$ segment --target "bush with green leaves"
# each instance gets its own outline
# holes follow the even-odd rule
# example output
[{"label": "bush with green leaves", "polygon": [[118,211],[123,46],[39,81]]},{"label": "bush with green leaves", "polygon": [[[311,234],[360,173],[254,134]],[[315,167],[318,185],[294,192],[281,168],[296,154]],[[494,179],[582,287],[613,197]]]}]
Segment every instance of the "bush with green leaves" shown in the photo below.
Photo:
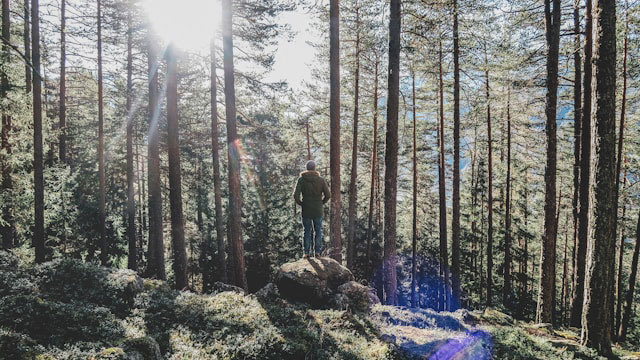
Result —
[{"label": "bush with green leaves", "polygon": [[0,298],[0,326],[8,327],[19,333],[26,334],[41,344],[61,346],[73,342],[101,342],[106,344],[124,336],[124,330],[115,316],[105,307],[87,306],[82,303],[65,303],[47,300],[34,295],[14,295]]},{"label": "bush with green leaves", "polygon": [[35,272],[38,287],[42,296],[50,300],[65,302],[86,302],[108,308],[115,314],[122,317],[130,312],[134,305],[135,296],[143,289],[142,280],[132,270],[114,269],[102,267],[72,259],[59,259],[39,265]]}]

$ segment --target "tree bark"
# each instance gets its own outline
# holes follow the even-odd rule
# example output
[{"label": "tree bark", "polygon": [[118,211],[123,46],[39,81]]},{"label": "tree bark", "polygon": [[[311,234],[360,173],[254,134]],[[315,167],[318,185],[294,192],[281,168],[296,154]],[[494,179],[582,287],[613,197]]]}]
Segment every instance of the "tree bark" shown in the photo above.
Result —
[{"label": "tree bark", "polygon": [[138,266],[143,261],[144,249],[144,232],[146,232],[146,226],[144,223],[146,220],[146,214],[144,210],[143,193],[144,195],[144,184],[143,179],[145,175],[144,172],[144,164],[141,164],[140,158],[141,158],[139,147],[141,142],[140,137],[140,132],[138,126],[134,126],[134,145],[135,173],[135,177],[137,184],[137,194],[136,192],[138,206],[137,211],[137,222],[138,226],[136,228],[137,246],[136,250],[138,262]]},{"label": "tree bark", "polygon": [[[458,304],[453,305],[457,308],[460,303],[461,296],[460,279],[460,77],[459,54],[458,7],[458,0],[453,0],[453,7],[454,16],[453,21],[453,49],[454,71],[454,89],[453,93],[454,97],[453,148],[453,173],[452,196],[452,241],[451,278],[452,284],[453,298]],[[455,308],[450,310],[456,310]]]},{"label": "tree bark", "polygon": [[[13,189],[12,171],[12,167],[10,163],[10,157],[12,152],[10,140],[12,127],[12,119],[6,107],[2,107],[1,112],[2,126],[0,131],[0,150],[4,150],[4,154],[0,159],[0,168],[2,175],[0,191],[4,196],[3,204],[1,205],[3,225],[0,225],[0,236],[2,239],[2,245],[4,249],[10,249],[14,247],[15,235],[15,227],[13,215],[13,197],[11,193]],[[2,37],[7,41],[2,44],[2,52],[1,56],[3,63],[8,64],[10,60],[10,50],[7,44],[10,40],[10,0],[2,0]],[[8,75],[5,68],[0,75],[0,99],[5,100],[10,87]]]},{"label": "tree bark", "polygon": [[[99,231],[99,246],[101,251],[100,255],[100,259],[103,266],[107,266],[109,261],[108,246],[106,236],[105,189],[105,172],[104,149],[104,121],[103,88],[102,46],[102,15],[101,0],[97,0],[97,25],[98,39],[97,43],[98,51],[98,150],[98,167],[99,189],[99,217],[98,221]],[[34,36],[34,52],[36,40]]]},{"label": "tree bark", "polygon": [[545,173],[545,206],[544,229],[542,244],[542,252],[540,278],[540,287],[537,308],[536,321],[540,323],[554,323],[556,267],[555,269],[556,253],[556,230],[557,226],[556,211],[556,184],[557,162],[557,126],[556,122],[557,108],[558,68],[560,28],[561,13],[560,0],[553,0],[553,11],[551,7],[552,0],[545,0],[545,16],[547,52],[547,89],[545,111],[546,115],[547,155]]},{"label": "tree bark", "polygon": [[442,61],[443,63],[442,40],[439,44],[439,122],[438,136],[439,156],[438,170],[439,200],[439,255],[440,277],[442,292],[441,297],[439,297],[440,305],[440,310],[450,310],[450,296],[449,273],[448,259],[447,236],[446,205],[446,183],[445,168],[446,164],[445,159],[444,136],[444,99],[443,78]]},{"label": "tree bark", "polygon": [[61,0],[61,12],[60,17],[61,21],[60,36],[60,48],[61,52],[60,59],[60,76],[59,83],[60,81],[59,112],[59,161],[66,165],[66,0]]},{"label": "tree bark", "polygon": [[39,0],[31,0],[32,33],[33,45],[32,57],[33,101],[34,153],[34,222],[33,245],[35,249],[35,259],[37,263],[45,262],[44,206],[43,154],[42,123],[42,103],[41,94],[40,61],[40,53],[39,14]]},{"label": "tree bark", "polygon": [[[619,130],[616,168],[614,207],[615,211],[615,223],[617,231],[620,190],[620,177],[622,170],[622,166],[624,143],[624,133],[626,109],[627,77],[628,36],[629,31],[628,4],[628,0],[625,0],[625,35],[623,47],[623,67],[622,76],[623,80]],[[619,249],[619,266],[615,290],[616,307],[615,320],[615,325],[612,320],[614,338],[619,327],[622,296],[621,282],[622,270],[622,263],[624,252],[624,236],[620,236]],[[624,204],[623,207],[623,214],[622,221],[624,221]],[[620,230],[621,234],[624,232],[624,228]],[[611,305],[613,306],[613,300]]]},{"label": "tree bark", "polygon": [[340,170],[340,71],[339,4],[339,0],[331,0],[330,3],[330,163],[331,185],[330,239],[329,255],[341,264],[342,261],[341,217]]},{"label": "tree bark", "polygon": [[306,135],[307,155],[307,160],[312,160],[311,157],[311,152],[310,137],[309,122],[309,117],[307,117],[305,124]]},{"label": "tree bark", "polygon": [[160,105],[158,89],[158,71],[159,63],[157,53],[157,48],[155,38],[149,25],[148,32],[148,68],[149,114],[148,151],[148,191],[149,233],[147,263],[147,275],[162,280],[166,279],[164,259],[163,226],[162,201],[162,184],[160,174],[159,131],[159,127]]},{"label": "tree bark", "polygon": [[181,290],[188,287],[187,266],[184,232],[184,226],[181,185],[181,174],[179,142],[178,95],[177,88],[178,78],[177,73],[178,69],[177,64],[177,50],[174,44],[170,44],[167,50],[167,113],[168,137],[169,189],[172,241],[173,261],[173,266],[175,282],[174,285],[176,289]]},{"label": "tree bark", "polygon": [[360,22],[358,0],[355,1],[356,13],[356,36],[355,59],[355,67],[354,102],[353,125],[352,153],[351,166],[351,174],[349,192],[348,219],[347,268],[354,270],[354,256],[357,209],[357,165],[358,143],[359,98],[360,62]]},{"label": "tree bark", "polygon": [[491,126],[491,115],[490,92],[489,74],[487,54],[485,44],[485,78],[486,82],[485,84],[487,108],[487,124],[488,158],[488,175],[487,204],[488,210],[487,221],[488,225],[487,232],[487,280],[486,287],[487,295],[486,302],[487,306],[492,306],[493,272],[493,168]]},{"label": "tree bark", "polygon": [[507,105],[507,163],[506,186],[505,217],[505,240],[504,245],[505,249],[504,262],[504,270],[503,305],[507,308],[511,307],[510,299],[512,290],[511,285],[511,214],[511,125],[510,102],[510,86],[508,90]]},{"label": "tree bark", "polygon": [[581,125],[580,177],[578,232],[576,256],[575,262],[571,317],[570,325],[574,327],[581,327],[583,309],[588,233],[589,196],[591,145],[591,123],[592,61],[592,0],[585,0],[585,39],[584,52],[583,95]]},{"label": "tree bark", "polygon": [[640,252],[640,214],[639,212],[636,233],[636,241],[632,259],[631,272],[629,280],[629,288],[625,297],[625,307],[623,316],[618,331],[618,341],[621,342],[625,341],[629,323],[631,318],[633,315],[633,311],[632,306],[636,283],[636,279],[638,271],[638,264]]},{"label": "tree bark", "polygon": [[568,268],[567,258],[568,238],[568,233],[569,225],[568,214],[565,223],[565,231],[563,263],[562,285],[561,288],[562,293],[561,296],[561,317],[559,323],[564,326],[566,322],[566,310],[567,304],[568,284],[567,280]]},{"label": "tree bark", "polygon": [[[211,55],[210,101],[211,103],[211,140],[213,167],[214,195],[215,210],[215,224],[217,248],[217,258],[219,275],[218,279],[223,282],[227,282],[227,269],[226,260],[224,230],[222,206],[220,164],[219,147],[218,112],[217,103],[217,80],[216,71],[217,67],[216,60],[216,51],[215,44],[212,40],[210,49]],[[208,291],[211,284],[205,284]]]},{"label": "tree bark", "polygon": [[575,38],[574,43],[574,134],[574,154],[573,183],[574,189],[572,202],[573,216],[573,233],[572,268],[571,282],[574,284],[575,271],[576,265],[576,253],[578,241],[579,201],[580,187],[580,161],[581,141],[582,89],[582,78],[581,49],[580,16],[579,14],[580,0],[574,0],[574,9],[573,13]]},{"label": "tree bark", "polygon": [[[623,269],[624,247],[625,228],[626,212],[626,197],[623,193],[622,210],[622,216],[620,220],[621,225],[619,233],[618,249],[618,266],[616,278],[616,302],[614,330],[613,336],[617,339],[618,331],[620,326],[622,310],[623,296],[623,286],[622,282],[623,278]],[[623,192],[626,187],[626,169],[623,176]]]},{"label": "tree bark", "polygon": [[371,246],[373,222],[375,194],[375,190],[377,179],[376,173],[377,169],[377,156],[378,158],[377,150],[378,144],[377,140],[378,136],[378,83],[379,58],[376,54],[375,61],[374,86],[373,97],[373,140],[371,160],[371,176],[370,185],[369,208],[366,245],[366,263],[369,268],[371,265]]},{"label": "tree bark", "polygon": [[411,300],[412,307],[417,308],[419,307],[418,299],[416,291],[417,279],[416,280],[417,272],[417,170],[417,118],[417,110],[415,88],[415,74],[412,70],[412,88],[413,122],[413,144],[412,148],[413,152],[413,159],[412,157],[413,166],[412,211],[412,251]]},{"label": "tree bark", "polygon": [[228,239],[233,255],[234,274],[235,284],[246,290],[247,284],[245,269],[244,249],[242,237],[242,207],[240,169],[240,140],[237,133],[236,124],[236,108],[233,55],[232,20],[233,13],[232,0],[223,0],[223,40],[225,92],[228,162],[229,196],[228,223]]},{"label": "tree bark", "polygon": [[[518,308],[521,312],[522,318],[526,318],[526,308],[527,310],[529,296],[528,291],[528,238],[525,234],[523,242],[523,254],[521,262],[521,292],[519,298],[519,304]],[[524,232],[526,233],[528,229],[528,216],[529,212],[528,203],[529,194],[528,177],[525,173],[525,179],[523,195],[524,209]]]},{"label": "tree bark", "polygon": [[593,96],[595,100],[593,106],[594,115],[592,149],[593,153],[592,168],[592,182],[589,195],[592,205],[590,209],[590,236],[587,249],[587,270],[585,282],[585,296],[582,320],[582,343],[596,349],[602,356],[612,356],[611,343],[611,310],[613,293],[615,250],[615,210],[615,149],[616,145],[615,122],[616,52],[616,17],[615,0],[596,0],[594,4],[593,55],[593,79],[594,83]]},{"label": "tree bark", "polygon": [[[32,59],[30,45],[31,41],[29,21],[30,19],[30,0],[24,0],[24,9],[23,36],[24,54],[25,58],[30,60]],[[27,94],[31,92],[32,86],[32,69],[29,64],[25,64],[25,89]]]},{"label": "tree bark", "polygon": [[135,199],[135,180],[133,162],[133,131],[132,94],[133,89],[132,80],[133,63],[132,50],[132,28],[131,9],[127,10],[127,67],[126,110],[126,166],[127,188],[127,227],[128,249],[128,269],[137,270],[137,256],[135,215],[136,210]]},{"label": "tree bark", "polygon": [[397,162],[398,154],[398,126],[399,92],[400,39],[401,25],[401,0],[390,0],[389,46],[388,88],[387,111],[387,125],[386,138],[385,159],[384,216],[384,275],[385,305],[397,305],[397,289],[396,266],[397,261],[396,248],[396,225],[397,181],[398,166]]}]

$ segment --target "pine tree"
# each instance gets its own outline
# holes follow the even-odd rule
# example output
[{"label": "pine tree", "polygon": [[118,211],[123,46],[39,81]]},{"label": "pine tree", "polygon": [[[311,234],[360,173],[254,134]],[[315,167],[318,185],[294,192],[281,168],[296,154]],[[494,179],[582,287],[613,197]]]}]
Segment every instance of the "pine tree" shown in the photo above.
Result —
[{"label": "pine tree", "polygon": [[594,1],[593,14],[594,29],[593,48],[593,74],[594,94],[593,112],[594,116],[592,149],[594,149],[592,164],[593,177],[590,189],[590,197],[592,204],[590,208],[590,237],[587,250],[587,270],[585,284],[585,299],[582,320],[582,342],[596,349],[602,356],[612,356],[611,343],[611,322],[613,294],[615,251],[615,156],[616,138],[615,131],[616,35],[616,24],[615,1],[610,0]]},{"label": "pine tree", "polygon": [[33,82],[32,86],[33,102],[33,121],[34,165],[34,221],[33,246],[35,249],[35,259],[37,263],[41,263],[45,261],[45,240],[44,217],[44,188],[43,165],[42,113],[42,101],[41,97],[42,91],[42,79],[40,75],[40,33],[39,0],[31,0],[32,36],[33,41],[32,62],[32,76]]},{"label": "pine tree", "polygon": [[227,136],[228,164],[229,194],[229,200],[227,230],[229,244],[231,251],[235,285],[247,290],[247,283],[245,271],[244,247],[242,237],[242,205],[240,175],[240,144],[236,127],[236,104],[235,91],[232,24],[233,12],[231,0],[223,0],[222,4],[224,69],[226,118]]},{"label": "pine tree", "polygon": [[385,305],[396,305],[398,301],[396,269],[397,258],[396,251],[396,206],[398,162],[398,128],[399,94],[400,43],[401,21],[401,0],[390,0],[389,45],[388,89],[387,110],[387,123],[385,157],[384,216],[384,275]]},{"label": "pine tree", "polygon": [[339,33],[340,25],[339,0],[330,0],[330,7],[330,109],[330,171],[331,175],[330,224],[330,245],[329,254],[332,258],[341,263],[342,259],[341,218],[340,169],[340,57],[340,38]]},{"label": "pine tree", "polygon": [[546,151],[547,161],[545,171],[545,208],[542,260],[540,279],[540,288],[538,300],[538,306],[536,318],[537,322],[554,323],[555,293],[555,283],[556,273],[555,269],[556,253],[556,233],[557,228],[556,207],[557,137],[556,112],[557,108],[558,69],[561,11],[560,0],[553,0],[553,9],[551,9],[551,0],[545,0],[545,14],[547,57],[547,91],[545,104],[547,145]]}]

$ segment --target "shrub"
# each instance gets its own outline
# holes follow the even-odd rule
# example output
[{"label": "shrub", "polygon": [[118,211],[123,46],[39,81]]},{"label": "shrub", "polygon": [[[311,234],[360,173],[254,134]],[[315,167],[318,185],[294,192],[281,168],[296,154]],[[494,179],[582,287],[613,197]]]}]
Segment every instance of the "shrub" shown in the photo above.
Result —
[{"label": "shrub", "polygon": [[143,288],[143,280],[130,270],[115,270],[81,262],[73,259],[60,259],[40,265],[37,269],[36,273],[39,289],[43,297],[53,301],[68,302],[86,302],[108,308],[117,315],[122,317],[130,312],[134,304],[134,298]]},{"label": "shrub", "polygon": [[8,359],[23,360],[32,359],[37,355],[45,351],[42,347],[38,345],[36,341],[23,334],[19,334],[3,328],[0,328],[0,354],[3,359]]},{"label": "shrub", "polygon": [[101,307],[90,307],[83,304],[69,304],[46,300],[33,295],[16,295],[0,298],[0,326],[11,328],[17,332],[25,334],[42,344],[60,346],[65,344],[84,341],[93,342],[108,343],[122,337],[125,333],[118,321],[108,309]]}]

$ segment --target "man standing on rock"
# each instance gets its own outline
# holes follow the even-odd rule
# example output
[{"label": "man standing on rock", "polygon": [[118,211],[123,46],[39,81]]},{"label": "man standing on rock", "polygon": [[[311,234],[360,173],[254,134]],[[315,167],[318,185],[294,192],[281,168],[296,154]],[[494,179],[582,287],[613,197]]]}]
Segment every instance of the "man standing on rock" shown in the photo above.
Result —
[{"label": "man standing on rock", "polygon": [[[316,165],[313,160],[309,160],[306,164],[306,171],[302,172],[296,183],[294,194],[294,198],[297,204],[301,205],[302,209],[302,222],[304,230],[303,245],[304,254],[303,258],[310,256],[321,255],[323,246],[322,233],[323,205],[328,202],[331,196],[330,190],[326,182],[316,170]],[[310,253],[311,247],[312,229],[315,233],[314,253]]]}]

